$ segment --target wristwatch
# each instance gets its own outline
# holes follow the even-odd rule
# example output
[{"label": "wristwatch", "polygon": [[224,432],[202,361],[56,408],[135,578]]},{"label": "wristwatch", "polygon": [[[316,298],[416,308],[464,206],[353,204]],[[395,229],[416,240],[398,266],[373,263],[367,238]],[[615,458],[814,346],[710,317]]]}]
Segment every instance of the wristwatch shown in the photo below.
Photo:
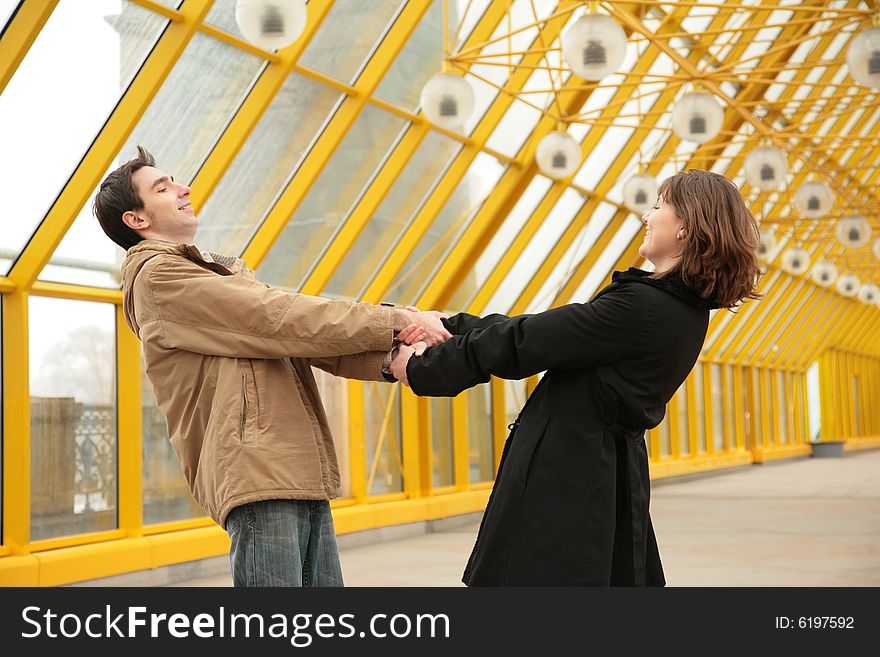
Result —
[{"label": "wristwatch", "polygon": [[381,372],[387,382],[393,383],[397,382],[396,377],[391,373],[390,368],[392,362],[397,355],[399,350],[399,340],[394,339],[392,348],[386,355],[381,368]]}]

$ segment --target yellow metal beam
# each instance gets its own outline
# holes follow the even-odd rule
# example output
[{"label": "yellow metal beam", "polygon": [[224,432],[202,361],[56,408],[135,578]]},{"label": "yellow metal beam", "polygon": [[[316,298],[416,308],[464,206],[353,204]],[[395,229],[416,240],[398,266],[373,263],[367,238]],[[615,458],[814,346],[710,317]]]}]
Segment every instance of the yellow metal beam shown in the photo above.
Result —
[{"label": "yellow metal beam", "polygon": [[3,543],[16,555],[27,554],[30,541],[31,487],[29,352],[28,311],[29,300],[26,292],[18,290],[1,296],[2,302],[3,396],[3,478]]},{"label": "yellow metal beam", "polygon": [[119,529],[124,530],[128,537],[142,536],[143,520],[143,462],[142,449],[143,445],[141,391],[142,386],[140,341],[127,325],[121,304],[115,307],[117,357],[116,361],[117,401],[118,491],[118,517]]}]

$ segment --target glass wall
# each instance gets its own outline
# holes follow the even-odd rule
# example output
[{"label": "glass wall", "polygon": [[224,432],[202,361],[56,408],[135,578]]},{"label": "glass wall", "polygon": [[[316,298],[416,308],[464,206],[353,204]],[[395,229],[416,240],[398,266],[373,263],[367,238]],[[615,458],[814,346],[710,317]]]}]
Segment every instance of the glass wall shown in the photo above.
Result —
[{"label": "glass wall", "polygon": [[677,416],[678,436],[673,437],[673,440],[678,440],[679,448],[679,454],[683,456],[690,455],[688,417],[688,403],[686,391],[687,381],[685,381],[676,392],[673,401],[676,407]]},{"label": "glass wall", "polygon": [[403,491],[402,433],[401,429],[400,386],[376,382],[364,382],[364,425],[366,449],[367,484],[366,489],[369,496]]},{"label": "glass wall", "polygon": [[723,404],[723,394],[721,365],[712,363],[710,367],[711,377],[710,383],[711,387],[712,411],[712,432],[711,443],[715,452],[720,452],[724,450],[725,440],[725,433],[726,419]]},{"label": "glass wall", "polygon": [[454,457],[452,419],[452,404],[450,398],[431,398],[430,406],[431,420],[432,454],[432,484],[435,487],[454,485]]},{"label": "glass wall", "polygon": [[117,528],[117,452],[115,307],[110,304],[31,296],[29,303],[29,348],[31,408],[31,540],[38,540]]},{"label": "glass wall", "polygon": [[712,408],[705,409],[704,385],[709,383],[704,381],[703,372],[704,369],[703,364],[698,362],[694,368],[691,378],[694,391],[697,438],[697,454],[706,454],[706,429],[705,414],[706,410],[711,414]]},{"label": "glass wall", "polygon": [[487,383],[476,386],[466,391],[468,415],[468,440],[469,482],[473,483],[489,481],[493,481],[495,469],[493,439],[491,386]]}]

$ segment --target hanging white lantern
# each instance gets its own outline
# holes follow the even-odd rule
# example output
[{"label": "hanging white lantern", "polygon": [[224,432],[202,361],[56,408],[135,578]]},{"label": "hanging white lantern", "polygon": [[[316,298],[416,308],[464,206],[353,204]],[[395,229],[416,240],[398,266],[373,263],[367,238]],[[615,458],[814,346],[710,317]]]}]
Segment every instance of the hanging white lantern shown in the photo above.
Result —
[{"label": "hanging white lantern", "polygon": [[838,274],[838,270],[833,264],[825,262],[819,262],[814,267],[811,273],[812,280],[817,284],[824,287],[829,287],[837,280]]},{"label": "hanging white lantern", "polygon": [[266,50],[273,50],[283,48],[295,42],[304,30],[307,18],[307,8],[304,0],[237,0],[235,8],[235,19],[244,37],[253,44]]},{"label": "hanging white lantern", "polygon": [[860,286],[860,281],[856,276],[849,274],[844,274],[839,277],[836,282],[836,289],[842,296],[851,297],[856,295]]},{"label": "hanging white lantern", "polygon": [[642,214],[653,207],[657,199],[658,189],[655,177],[646,174],[637,174],[628,180],[623,187],[624,203],[639,214]]},{"label": "hanging white lantern", "polygon": [[792,274],[797,275],[803,274],[809,268],[810,260],[810,256],[808,252],[801,248],[796,247],[788,249],[783,253],[781,263],[782,268]]},{"label": "hanging white lantern", "polygon": [[757,147],[747,154],[744,163],[746,180],[752,185],[763,190],[777,189],[786,179],[788,168],[786,154],[780,149],[771,145]]},{"label": "hanging white lantern", "polygon": [[860,248],[870,239],[871,233],[871,228],[869,223],[863,217],[855,216],[851,216],[840,220],[837,225],[836,230],[836,235],[839,242],[846,247],[854,249]]},{"label": "hanging white lantern", "polygon": [[851,40],[846,55],[846,60],[850,75],[860,84],[869,88],[880,89],[880,27],[876,27],[862,31]]},{"label": "hanging white lantern", "polygon": [[462,128],[473,112],[475,103],[475,94],[470,84],[460,75],[449,72],[444,72],[435,75],[426,83],[422,90],[420,99],[423,112],[431,123],[450,130],[457,130]]},{"label": "hanging white lantern", "polygon": [[876,304],[880,295],[880,288],[871,283],[865,283],[860,286],[858,292],[858,297],[861,302],[868,304]]},{"label": "hanging white lantern", "polygon": [[672,113],[672,128],[676,135],[682,139],[698,143],[704,143],[716,137],[723,125],[723,109],[712,94],[705,92],[693,92],[685,95],[675,103]]},{"label": "hanging white lantern", "polygon": [[799,187],[795,194],[795,206],[799,214],[803,217],[814,219],[821,218],[828,214],[832,207],[834,202],[834,194],[829,185],[823,181],[808,181]]},{"label": "hanging white lantern", "polygon": [[562,37],[562,53],[565,61],[575,74],[583,79],[596,81],[614,73],[620,68],[626,55],[627,37],[621,26],[612,18],[603,14],[587,14],[578,19]]},{"label": "hanging white lantern", "polygon": [[558,130],[549,133],[542,138],[537,147],[536,154],[536,161],[539,168],[544,175],[556,179],[566,178],[574,173],[581,163],[581,153],[580,144],[570,135],[566,132]]},{"label": "hanging white lantern", "polygon": [[876,259],[880,260],[880,238],[878,238],[873,241],[872,249],[874,256]]},{"label": "hanging white lantern", "polygon": [[766,260],[769,258],[769,254],[775,250],[777,246],[777,242],[774,233],[770,230],[761,230],[760,232],[759,243],[757,251],[757,256],[762,259]]}]

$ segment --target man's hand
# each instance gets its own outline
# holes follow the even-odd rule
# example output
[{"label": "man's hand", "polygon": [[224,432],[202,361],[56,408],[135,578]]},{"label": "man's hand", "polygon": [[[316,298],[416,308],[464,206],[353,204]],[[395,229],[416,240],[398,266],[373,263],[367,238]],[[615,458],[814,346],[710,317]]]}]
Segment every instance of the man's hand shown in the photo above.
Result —
[{"label": "man's hand", "polygon": [[415,324],[424,329],[427,335],[424,340],[428,346],[432,346],[441,344],[453,336],[443,325],[440,318],[449,316],[437,311],[422,312],[413,306],[409,306],[404,310],[397,310],[395,316],[395,330],[402,331],[411,324]]},{"label": "man's hand", "polygon": [[398,349],[397,355],[392,362],[389,368],[393,376],[402,384],[409,386],[406,370],[410,358],[414,355],[418,357],[422,355],[428,346],[425,342],[418,342],[411,346],[405,345],[401,345]]},{"label": "man's hand", "polygon": [[427,331],[417,324],[413,323],[397,333],[397,340],[403,344],[410,345],[425,340],[427,336]]}]

